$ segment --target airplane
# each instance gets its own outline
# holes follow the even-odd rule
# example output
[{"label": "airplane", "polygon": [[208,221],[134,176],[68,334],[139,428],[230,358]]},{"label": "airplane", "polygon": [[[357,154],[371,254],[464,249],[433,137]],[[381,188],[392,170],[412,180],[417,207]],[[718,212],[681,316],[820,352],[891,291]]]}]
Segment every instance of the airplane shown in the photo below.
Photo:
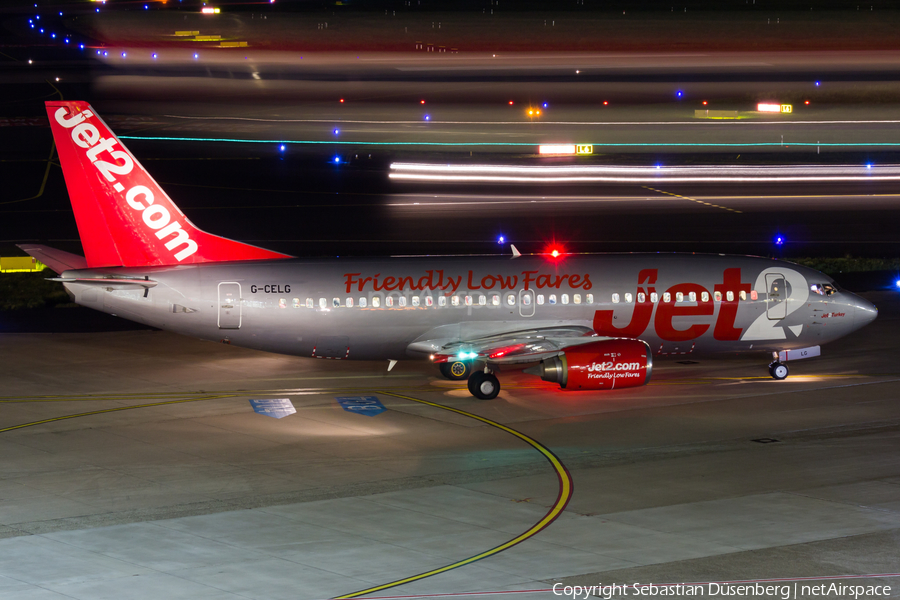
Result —
[{"label": "airplane", "polygon": [[512,245],[512,256],[440,256],[368,258],[301,259],[206,233],[192,224],[87,102],[50,100],[46,105],[85,257],[30,243],[19,247],[54,270],[69,295],[78,304],[164,330],[264,351],[329,360],[389,360],[388,371],[401,359],[430,359],[447,379],[467,380],[470,394],[485,401],[497,397],[501,387],[496,372],[519,369],[570,390],[613,390],[645,385],[651,377],[654,357],[744,353],[771,353],[770,376],[779,381],[789,376],[786,361],[820,355],[820,345],[839,339],[875,320],[878,311],[872,303],[844,290],[821,272],[784,261],[751,256],[647,253],[578,255],[562,253],[522,254]]}]

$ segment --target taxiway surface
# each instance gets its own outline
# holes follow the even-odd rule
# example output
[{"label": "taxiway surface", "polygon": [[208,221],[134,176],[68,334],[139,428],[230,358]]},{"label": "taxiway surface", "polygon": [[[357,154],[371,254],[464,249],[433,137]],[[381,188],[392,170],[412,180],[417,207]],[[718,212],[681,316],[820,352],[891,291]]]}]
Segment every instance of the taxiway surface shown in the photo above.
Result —
[{"label": "taxiway surface", "polygon": [[[321,361],[272,355],[147,330],[104,333],[10,334],[0,336],[4,380],[0,429],[0,598],[267,598],[316,599],[365,592],[377,596],[550,589],[554,583],[669,582],[840,576],[895,572],[900,548],[900,470],[896,458],[900,420],[899,303],[895,292],[869,294],[882,311],[877,323],[826,349],[822,358],[795,363],[787,382],[767,378],[764,358],[660,360],[650,386],[611,393],[564,393],[523,374],[504,375],[504,390],[495,402],[474,401],[461,385],[438,379],[429,364],[403,363],[388,374],[385,364]],[[253,413],[247,398],[290,398],[298,413],[279,421]],[[388,410],[372,417],[342,410],[335,397],[376,395]],[[500,547],[477,561],[386,589],[380,586],[467,561]],[[899,577],[877,580],[898,592]],[[545,519],[569,500],[564,512],[550,524]],[[557,598],[548,590],[522,597]],[[566,468],[574,486],[564,490]],[[541,448],[559,458],[555,466]]]}]

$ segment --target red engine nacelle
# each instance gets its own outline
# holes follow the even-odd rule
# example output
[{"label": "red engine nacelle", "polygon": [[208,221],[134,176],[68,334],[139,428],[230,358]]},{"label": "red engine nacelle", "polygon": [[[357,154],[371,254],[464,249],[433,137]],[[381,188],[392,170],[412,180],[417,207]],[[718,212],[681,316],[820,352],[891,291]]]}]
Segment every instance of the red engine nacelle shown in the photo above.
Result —
[{"label": "red engine nacelle", "polygon": [[569,348],[556,357],[546,359],[537,367],[525,371],[538,375],[545,381],[560,383],[561,388],[576,390],[600,390],[640,386],[646,384],[650,379],[652,371],[652,355],[649,345],[641,340],[627,339],[608,339]]}]

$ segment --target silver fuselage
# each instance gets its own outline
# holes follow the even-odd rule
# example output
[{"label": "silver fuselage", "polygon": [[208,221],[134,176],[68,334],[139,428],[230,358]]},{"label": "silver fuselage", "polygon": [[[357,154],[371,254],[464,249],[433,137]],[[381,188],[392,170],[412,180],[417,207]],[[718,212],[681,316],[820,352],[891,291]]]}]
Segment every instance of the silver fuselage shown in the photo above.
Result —
[{"label": "silver fuselage", "polygon": [[818,287],[833,281],[815,270],[786,262],[746,256],[677,254],[609,254],[568,256],[555,259],[542,256],[500,257],[486,256],[359,259],[284,260],[144,268],[114,268],[66,271],[63,278],[148,278],[157,284],[149,289],[112,289],[94,285],[65,283],[76,303],[165,330],[282,354],[339,359],[399,359],[426,354],[442,344],[506,332],[565,324],[591,327],[600,335],[637,338],[648,342],[656,355],[777,351],[819,345],[838,339],[870,322],[877,315],[873,304],[849,292],[817,293]]}]

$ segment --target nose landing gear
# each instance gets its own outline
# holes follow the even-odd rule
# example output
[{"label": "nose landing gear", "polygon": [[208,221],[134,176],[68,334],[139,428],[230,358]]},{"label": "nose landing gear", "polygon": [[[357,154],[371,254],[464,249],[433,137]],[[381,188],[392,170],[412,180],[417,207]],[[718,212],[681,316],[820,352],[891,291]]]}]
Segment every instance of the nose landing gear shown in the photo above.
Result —
[{"label": "nose landing gear", "polygon": [[778,352],[773,352],[774,361],[768,366],[769,373],[773,379],[779,380],[783,380],[787,378],[789,373],[789,370],[786,364],[780,362]]}]

